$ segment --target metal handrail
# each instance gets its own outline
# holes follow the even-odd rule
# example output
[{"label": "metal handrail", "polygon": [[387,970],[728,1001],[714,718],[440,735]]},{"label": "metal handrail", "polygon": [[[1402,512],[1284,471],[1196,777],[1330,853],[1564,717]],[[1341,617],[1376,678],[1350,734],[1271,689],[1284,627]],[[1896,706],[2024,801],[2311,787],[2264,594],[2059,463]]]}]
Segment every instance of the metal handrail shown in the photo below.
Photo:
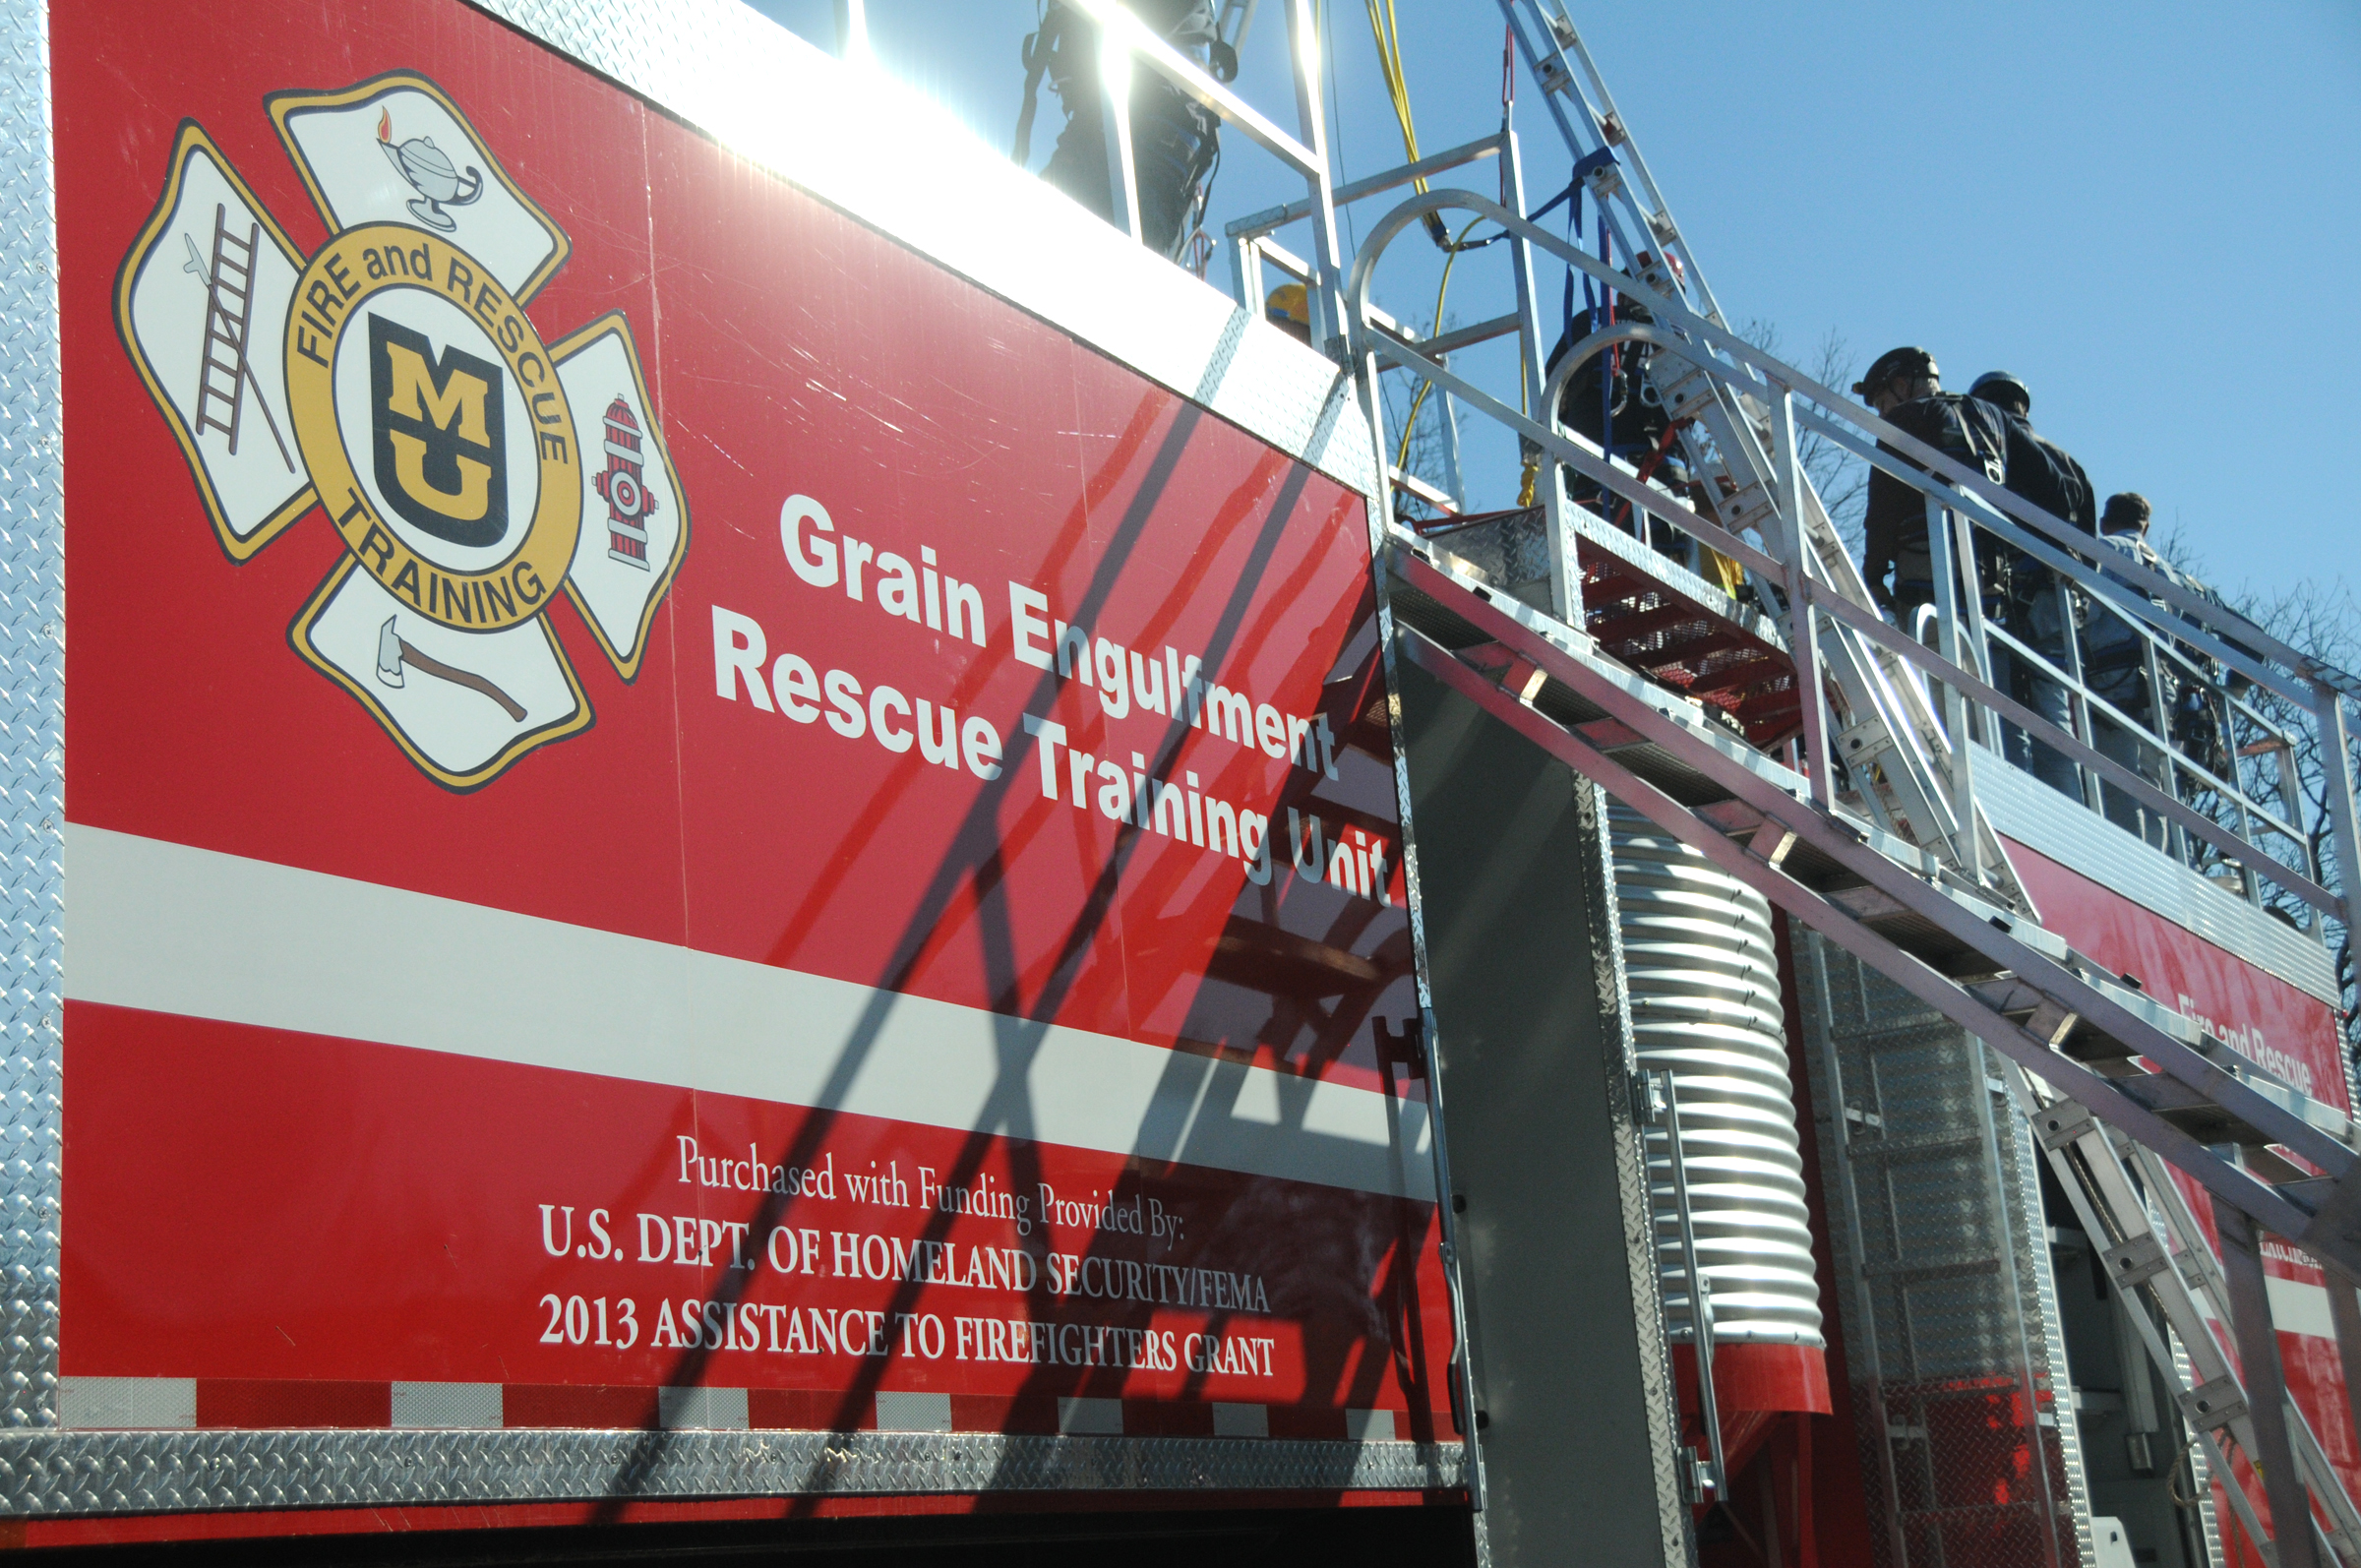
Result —
[{"label": "metal handrail", "polygon": [[[1686,502],[1651,487],[1580,435],[1557,426],[1555,398],[1544,397],[1544,425],[1519,413],[1398,336],[1380,340],[1364,324],[1357,350],[1410,370],[1537,445],[1544,452],[1776,583],[1803,582],[1806,606],[1846,625],[1930,678],[1953,686],[2132,796],[2136,801],[2314,907],[2343,920],[2347,905],[2305,873],[2287,866],[1990,686],[1977,675],[1890,627],[1880,616],[1841,594],[1823,592],[1798,567],[1803,551],[1793,538],[1766,542],[1783,554],[1778,557],[1700,515]],[[1426,213],[1451,208],[1490,217],[1521,239],[1621,285],[1628,281],[1487,198],[1460,189],[1436,189],[1396,206],[1363,242],[1345,289],[1352,320],[1366,323],[1368,289],[1376,263],[1392,240]],[[1780,383],[1775,375],[1758,382],[1659,324],[1619,324],[1614,341],[1647,341],[1679,355],[1736,393],[1761,396]],[[2094,570],[2003,522],[1993,531],[2056,562],[2115,610],[2144,610],[2172,626],[2181,640],[2194,631],[2143,600],[2133,601]],[[1975,499],[1905,464],[1891,463],[1906,483],[1973,516]],[[1548,386],[1556,389],[1591,343],[1588,338],[1562,359]],[[1785,372],[1781,363],[1742,343],[1746,357]],[[2256,814],[2264,814],[2238,792],[2214,779],[2213,784]],[[1689,323],[1718,338],[1729,335],[1682,310]]]},{"label": "metal handrail", "polygon": [[1667,1163],[1672,1189],[1676,1240],[1689,1293],[1689,1312],[1700,1398],[1700,1418],[1709,1448],[1699,1502],[1720,1501],[1727,1487],[1727,1467],[1714,1376],[1716,1334],[1709,1278],[1700,1261],[1686,1161],[1681,1138],[1675,1071],[1667,1067],[1654,1074],[1663,1109],[1660,1123],[1666,1139]]},{"label": "metal handrail", "polygon": [[[1309,269],[1270,238],[1273,233],[1311,214],[1313,203],[1308,199],[1262,210],[1233,220],[1224,230],[1231,263],[1234,298],[1246,310],[1261,309],[1258,262],[1267,261],[1298,281],[1309,281]],[[1513,166],[1513,136],[1504,130],[1328,190],[1331,211],[1486,158],[1500,157]],[[1349,334],[1342,330],[1313,337],[1317,347]]]},{"label": "metal handrail", "polygon": [[[1762,398],[1788,392],[1826,408],[1873,439],[1867,443],[1829,420],[1798,409],[1797,419],[1923,492],[1928,474],[1950,481],[1962,510],[1986,513],[1977,521],[2032,554],[2089,539],[2089,535],[2006,490],[1722,327],[1482,197],[1462,191],[1430,191],[1402,205],[1384,220],[1388,228],[1407,212],[1413,218],[1448,206],[1488,215],[1526,240],[1650,310],[1659,328],[1668,328],[1731,359],[1759,379],[1751,382],[1707,355],[1687,355],[1733,391]],[[2128,560],[2109,569],[2133,586],[2150,589],[2197,622],[2177,633],[2292,700],[2310,695],[2270,666],[2226,645],[2206,646],[2210,633],[2234,637],[2296,671],[2299,681],[2319,681],[2347,695],[2361,696],[2361,680],[2284,644],[2248,620],[2197,596],[2163,575]],[[2114,601],[2159,627],[2170,612],[2142,600]],[[1355,276],[1382,246],[1374,232],[1357,257]],[[1899,458],[1877,452],[1879,442],[1901,453]],[[1907,458],[1924,466],[1914,473]]]},{"label": "metal handrail", "polygon": [[[2084,684],[2001,627],[1986,624],[1984,637],[2007,646],[2017,658],[2033,667],[2035,674],[2095,707],[2105,716],[2135,730],[2152,741],[2205,787],[2238,802],[2280,835],[2300,844],[2309,842],[2300,830],[2250,800],[2237,783],[2223,780],[2194,759],[2174,749],[2169,737],[2156,737],[2147,723],[2131,719],[2104,698],[2091,694]],[[2047,721],[2024,726],[2029,733],[2040,730],[2035,739],[2071,735]],[[2254,847],[2252,839],[2242,837],[2241,842]],[[2151,784],[2148,792],[2157,794]]]}]

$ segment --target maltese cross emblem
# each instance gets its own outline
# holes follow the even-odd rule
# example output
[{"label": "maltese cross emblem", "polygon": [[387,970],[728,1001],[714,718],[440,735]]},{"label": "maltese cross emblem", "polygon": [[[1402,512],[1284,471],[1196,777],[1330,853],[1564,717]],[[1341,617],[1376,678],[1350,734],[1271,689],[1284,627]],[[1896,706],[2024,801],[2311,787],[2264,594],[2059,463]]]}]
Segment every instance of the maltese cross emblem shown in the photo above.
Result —
[{"label": "maltese cross emblem", "polygon": [[430,80],[394,72],[338,91],[273,93],[267,108],[331,235],[314,255],[304,257],[199,124],[182,124],[163,193],[120,270],[115,306],[125,347],[179,443],[222,549],[241,564],[317,508],[342,538],[344,557],[296,615],[288,638],[298,654],[355,697],[423,772],[454,791],[484,786],[531,750],[589,728],[591,704],[546,611],[562,595],[572,600],[602,654],[626,683],[636,679],[650,624],[688,549],[689,513],[621,310],[545,342],[526,306],[569,257],[570,239],[508,174],[474,126]]}]

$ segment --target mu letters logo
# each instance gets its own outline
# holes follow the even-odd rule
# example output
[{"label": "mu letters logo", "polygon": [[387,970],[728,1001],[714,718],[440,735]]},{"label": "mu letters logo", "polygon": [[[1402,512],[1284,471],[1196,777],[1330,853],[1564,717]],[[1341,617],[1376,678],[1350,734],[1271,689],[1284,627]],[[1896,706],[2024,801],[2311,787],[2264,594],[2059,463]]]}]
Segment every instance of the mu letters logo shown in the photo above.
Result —
[{"label": "mu letters logo", "polygon": [[123,342],[184,452],[221,546],[241,563],[317,508],[344,540],[345,556],[297,614],[289,637],[297,653],[349,693],[422,770],[454,790],[486,784],[530,750],[587,729],[593,716],[574,664],[545,614],[560,595],[573,599],[601,653],[627,683],[636,676],[651,622],[688,549],[689,516],[625,316],[617,311],[545,342],[526,306],[570,255],[568,236],[512,179],[462,112],[426,78],[394,72],[334,92],[277,92],[267,107],[331,234],[315,254],[303,256],[201,127],[184,122],[159,203],[121,266],[115,303]]},{"label": "mu letters logo", "polygon": [[450,345],[437,354],[426,335],[374,316],[369,323],[373,449],[378,486],[394,512],[418,529],[454,544],[481,548],[500,543],[508,529],[503,399],[498,366]]}]

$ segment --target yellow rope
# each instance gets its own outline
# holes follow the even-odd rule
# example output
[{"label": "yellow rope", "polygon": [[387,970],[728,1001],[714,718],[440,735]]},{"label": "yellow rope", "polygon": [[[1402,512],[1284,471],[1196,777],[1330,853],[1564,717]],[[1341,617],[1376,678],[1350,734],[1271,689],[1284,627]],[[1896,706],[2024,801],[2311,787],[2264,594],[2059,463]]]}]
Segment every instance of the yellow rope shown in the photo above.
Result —
[{"label": "yellow rope", "polygon": [[[1398,22],[1394,16],[1393,0],[1364,0],[1387,90],[1402,135],[1408,160],[1416,163],[1420,156],[1418,142],[1401,56]],[[1422,195],[1428,190],[1427,182],[1423,178],[1414,182],[1414,188]]]},{"label": "yellow rope", "polygon": [[[1459,232],[1446,256],[1431,321],[1433,332],[1439,335],[1444,302],[1459,244],[1482,218],[1472,218]],[[1432,382],[1422,381],[1405,421],[1402,439],[1394,464],[1398,470],[1405,465],[1415,422],[1424,399],[1432,388]]]}]

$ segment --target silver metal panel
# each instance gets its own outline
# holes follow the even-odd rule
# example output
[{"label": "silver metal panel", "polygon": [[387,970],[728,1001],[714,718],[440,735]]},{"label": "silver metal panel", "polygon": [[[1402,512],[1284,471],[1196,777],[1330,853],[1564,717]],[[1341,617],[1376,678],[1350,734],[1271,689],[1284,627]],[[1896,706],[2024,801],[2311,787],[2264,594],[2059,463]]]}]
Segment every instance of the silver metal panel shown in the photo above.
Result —
[{"label": "silver metal panel", "polygon": [[747,1389],[741,1388],[700,1387],[660,1387],[658,1405],[660,1426],[667,1430],[746,1430],[750,1425]]},{"label": "silver metal panel", "polygon": [[940,108],[874,72],[840,62],[732,0],[478,0],[482,8],[655,102],[713,139],[1366,495],[1381,496],[1369,431],[1345,371],[1120,232],[981,142]]},{"label": "silver metal panel", "polygon": [[1268,1410],[1266,1406],[1255,1404],[1250,1405],[1216,1403],[1213,1407],[1214,1435],[1221,1437],[1262,1438],[1268,1436]]},{"label": "silver metal panel", "polygon": [[949,1395],[941,1393],[880,1391],[876,1397],[877,1423],[879,1430],[902,1432],[950,1432],[953,1428]]},{"label": "silver metal panel", "polygon": [[1401,731],[1419,829],[1421,894],[1433,998],[1434,1058],[1454,1139],[1450,1174],[1483,1478],[1483,1546],[1505,1568],[1597,1562],[1680,1564],[1691,1552],[1679,1473],[1682,1457],[1659,1282],[1646,1158],[1631,1092],[1635,1067],[1603,793],[1415,667],[1400,667]]},{"label": "silver metal panel", "polygon": [[1814,934],[1799,937],[1796,969],[1838,1279],[1846,1284],[1841,1318],[1880,1563],[1920,1568],[1949,1561],[2068,1568],[2087,1547],[2089,1524],[2079,1446],[2057,1413],[2069,1383],[2028,1130],[1998,1089],[2004,1065],[1959,1028]]},{"label": "silver metal panel", "polygon": [[391,1391],[391,1424],[397,1428],[500,1429],[504,1424],[504,1385],[493,1383],[413,1382],[394,1381]]},{"label": "silver metal panel", "polygon": [[1059,1400],[1059,1429],[1063,1434],[1120,1434],[1122,1430],[1122,1412],[1120,1399],[1098,1397],[1066,1397]]},{"label": "silver metal panel", "polygon": [[514,1430],[499,1432],[369,1432],[24,1433],[0,1435],[0,1514],[75,1514],[740,1495],[1090,1490],[1345,1489],[1423,1490],[1460,1485],[1461,1450],[1407,1443],[1249,1442],[1224,1438],[1002,1436],[995,1434]]},{"label": "silver metal panel", "polygon": [[0,1092],[6,1102],[0,1266],[6,1288],[0,1301],[0,1422],[16,1428],[56,1424],[61,1042],[63,590],[62,461],[56,242],[47,21],[43,0],[0,0],[0,758],[7,792],[4,945],[6,1047],[0,1062]]},{"label": "silver metal panel", "polygon": [[2335,1002],[2338,995],[2330,958],[2318,940],[2267,914],[2099,815],[1980,749],[1975,761],[1976,794],[1995,829],[2325,1001]]},{"label": "silver metal panel", "polygon": [[[107,1430],[166,1430],[193,1429],[197,1423],[196,1381],[192,1378],[127,1377],[67,1377],[60,1378],[59,1401],[60,1423],[66,1427]],[[469,1424],[473,1423],[404,1422],[398,1418],[399,1384],[395,1424]]]}]

